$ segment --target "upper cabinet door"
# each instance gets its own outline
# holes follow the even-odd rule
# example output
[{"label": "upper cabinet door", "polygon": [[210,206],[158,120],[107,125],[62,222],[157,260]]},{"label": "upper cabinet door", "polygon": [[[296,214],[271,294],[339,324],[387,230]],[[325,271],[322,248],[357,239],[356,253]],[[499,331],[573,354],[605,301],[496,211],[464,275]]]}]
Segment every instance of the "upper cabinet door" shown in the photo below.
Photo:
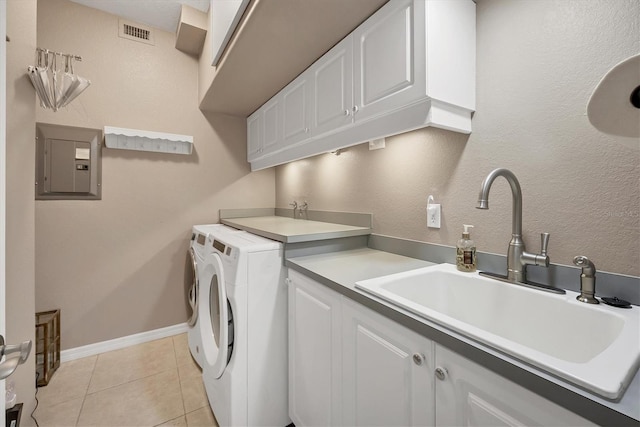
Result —
[{"label": "upper cabinet door", "polygon": [[262,144],[263,130],[262,110],[258,110],[247,118],[247,156],[249,163],[261,156],[263,142]]},{"label": "upper cabinet door", "polygon": [[310,129],[311,113],[313,106],[311,99],[312,92],[309,73],[304,73],[282,90],[281,94],[281,98],[283,114],[283,142],[284,146],[289,146],[309,138],[311,135]]},{"label": "upper cabinet door", "polygon": [[424,26],[420,21],[424,22],[425,1],[400,0],[388,3],[353,32],[354,56],[354,70],[355,120],[357,121],[402,107],[424,98],[426,82],[425,71],[425,51]]},{"label": "upper cabinet door", "polygon": [[349,36],[340,42],[313,65],[309,70],[313,84],[313,91],[314,107],[312,125],[312,131],[314,135],[332,131],[352,123],[352,116],[353,98],[352,83],[353,57],[352,38]]},{"label": "upper cabinet door", "polygon": [[281,113],[280,104],[281,100],[281,96],[276,96],[266,103],[261,109],[263,112],[263,122],[264,120],[263,129],[263,153],[266,154],[274,151],[280,148],[282,139],[281,132],[282,132],[280,119]]}]

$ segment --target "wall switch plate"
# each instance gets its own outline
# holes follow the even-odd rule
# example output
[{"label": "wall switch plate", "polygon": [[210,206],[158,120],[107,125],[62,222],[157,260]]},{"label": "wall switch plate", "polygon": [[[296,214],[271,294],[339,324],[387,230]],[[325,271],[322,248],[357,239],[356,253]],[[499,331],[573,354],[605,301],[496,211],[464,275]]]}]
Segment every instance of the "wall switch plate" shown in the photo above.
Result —
[{"label": "wall switch plate", "polygon": [[430,228],[435,228],[439,229],[441,226],[441,208],[440,204],[429,204],[427,208],[427,226]]}]

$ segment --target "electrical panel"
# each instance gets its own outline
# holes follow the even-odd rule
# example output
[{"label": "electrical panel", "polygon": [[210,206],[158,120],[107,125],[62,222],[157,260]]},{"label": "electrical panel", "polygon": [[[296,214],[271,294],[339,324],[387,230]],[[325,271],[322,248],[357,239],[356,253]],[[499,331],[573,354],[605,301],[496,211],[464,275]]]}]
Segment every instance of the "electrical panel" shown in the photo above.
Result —
[{"label": "electrical panel", "polygon": [[82,128],[40,123],[36,123],[36,200],[48,199],[59,200],[101,200],[101,154],[100,149],[103,132],[99,129]]}]

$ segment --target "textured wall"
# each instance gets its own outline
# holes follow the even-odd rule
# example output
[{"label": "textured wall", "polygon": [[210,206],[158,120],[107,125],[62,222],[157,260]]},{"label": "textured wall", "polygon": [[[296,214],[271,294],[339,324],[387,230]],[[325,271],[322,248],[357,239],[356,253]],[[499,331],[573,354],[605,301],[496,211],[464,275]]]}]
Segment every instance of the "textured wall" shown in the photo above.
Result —
[{"label": "textured wall", "polygon": [[[511,231],[511,192],[505,180],[499,177],[491,191],[489,211],[475,209],[480,184],[489,171],[498,167],[510,168],[519,179],[524,195],[523,224],[525,241],[531,251],[539,251],[539,232],[551,232],[550,256],[553,263],[571,265],[573,256],[580,254],[590,257],[599,270],[640,276],[638,249],[640,241],[640,141],[602,134],[590,125],[585,111],[588,99],[599,80],[612,66],[640,51],[640,2],[633,0],[599,1],[477,0],[477,110],[473,119],[473,134],[466,136],[436,129],[423,129],[387,139],[387,149],[369,152],[366,145],[350,148],[337,157],[327,154],[278,167],[276,173],[277,207],[285,207],[293,200],[308,199],[311,209],[369,212],[374,213],[374,232],[382,234],[453,246],[460,237],[463,223],[476,225],[472,235],[480,251],[506,254]],[[426,229],[426,199],[430,193],[443,205],[442,229]]]},{"label": "textured wall", "polygon": [[[26,73],[26,64],[32,62],[36,45],[36,0],[8,0],[7,5],[7,33],[12,41],[7,44],[7,70],[6,94],[7,98],[6,161],[6,267],[5,275],[6,285],[6,337],[8,344],[17,344],[25,340],[35,340],[34,271],[34,177],[33,170],[35,127],[35,95]],[[24,403],[21,425],[33,425],[29,416],[35,404],[35,343],[30,358],[7,380],[15,383],[18,401]]]},{"label": "textured wall", "polygon": [[84,60],[75,67],[78,73],[91,79],[92,85],[64,110],[56,113],[37,107],[37,120],[41,122],[96,128],[111,126],[194,135],[194,154],[186,156],[119,150],[103,148],[102,201],[36,201],[36,306],[39,310],[62,308],[62,348],[66,349],[185,322],[187,314],[184,290],[186,253],[192,224],[217,222],[219,208],[272,206],[275,197],[274,170],[251,174],[246,160],[246,128],[244,119],[218,115],[203,115],[197,107],[198,60],[175,49],[173,33],[156,31],[155,46],[118,38],[118,17],[63,0],[41,0],[38,4],[38,43],[41,47],[81,55]]}]

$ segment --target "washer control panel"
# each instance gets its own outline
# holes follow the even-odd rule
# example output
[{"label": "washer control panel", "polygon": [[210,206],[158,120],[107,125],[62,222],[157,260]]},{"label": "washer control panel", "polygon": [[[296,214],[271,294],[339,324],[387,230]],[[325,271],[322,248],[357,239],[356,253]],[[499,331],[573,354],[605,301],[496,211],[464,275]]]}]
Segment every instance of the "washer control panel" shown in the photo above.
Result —
[{"label": "washer control panel", "polygon": [[226,256],[231,258],[235,258],[236,256],[235,251],[236,253],[235,248],[232,247],[217,239],[212,239],[212,247],[219,253]]}]

